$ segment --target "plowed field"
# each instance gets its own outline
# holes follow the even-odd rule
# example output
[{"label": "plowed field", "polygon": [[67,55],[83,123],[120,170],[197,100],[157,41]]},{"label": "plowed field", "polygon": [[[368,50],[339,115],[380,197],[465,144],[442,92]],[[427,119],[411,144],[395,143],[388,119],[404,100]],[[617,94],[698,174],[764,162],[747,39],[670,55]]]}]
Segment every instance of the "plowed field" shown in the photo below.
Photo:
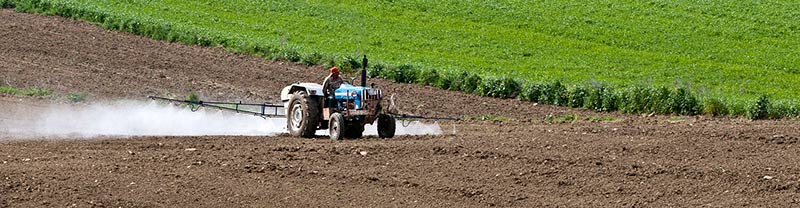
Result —
[{"label": "plowed field", "polygon": [[[397,207],[566,206],[571,207],[736,206],[783,207],[800,206],[800,126],[797,121],[753,121],[725,118],[651,116],[609,114],[541,105],[513,100],[488,98],[420,86],[372,80],[386,92],[397,94],[401,109],[409,113],[432,116],[475,116],[492,115],[510,118],[505,121],[469,120],[442,124],[443,130],[457,129],[455,134],[428,136],[400,136],[390,139],[367,138],[334,142],[324,138],[300,139],[284,135],[256,137],[231,136],[167,137],[129,137],[61,138],[0,136],[0,207]],[[295,81],[323,81],[326,69],[286,63],[228,53],[222,48],[208,48],[163,42],[113,31],[80,21],[0,10],[0,79],[9,86],[51,89],[56,96],[36,98],[3,94],[0,98],[0,125],[8,124],[53,103],[71,105],[58,96],[71,92],[88,92],[88,101],[128,99],[144,100],[147,95],[183,95],[196,90],[204,99],[233,101],[276,102],[280,88]],[[582,119],[556,123],[543,118],[548,115],[576,115],[617,117],[616,121],[590,121]]]}]

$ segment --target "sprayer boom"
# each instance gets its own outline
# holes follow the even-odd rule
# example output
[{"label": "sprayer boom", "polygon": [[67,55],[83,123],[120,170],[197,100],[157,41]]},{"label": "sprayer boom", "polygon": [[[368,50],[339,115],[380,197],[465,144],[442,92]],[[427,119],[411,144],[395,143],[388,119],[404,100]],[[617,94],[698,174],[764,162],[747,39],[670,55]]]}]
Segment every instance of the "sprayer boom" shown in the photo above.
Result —
[{"label": "sprayer boom", "polygon": [[443,120],[458,121],[462,120],[460,118],[450,117],[427,117],[414,115],[402,114],[388,114],[390,115],[396,119],[401,120]]},{"label": "sprayer boom", "polygon": [[231,102],[201,101],[183,100],[152,96],[148,96],[148,99],[165,101],[173,103],[182,103],[188,105],[192,111],[196,111],[201,107],[208,107],[223,110],[233,111],[237,113],[241,113],[250,114],[264,118],[287,117],[283,114],[278,114],[284,112],[283,105],[278,105],[265,103],[261,104],[247,103],[237,102],[239,103]]}]

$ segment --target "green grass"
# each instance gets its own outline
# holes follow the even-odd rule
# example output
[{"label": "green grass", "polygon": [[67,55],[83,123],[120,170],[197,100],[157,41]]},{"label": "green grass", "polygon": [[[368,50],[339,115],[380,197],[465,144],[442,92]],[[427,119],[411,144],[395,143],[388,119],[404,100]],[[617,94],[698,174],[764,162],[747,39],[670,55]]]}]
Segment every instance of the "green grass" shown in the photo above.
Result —
[{"label": "green grass", "polygon": [[[758,111],[751,110],[761,96],[769,97],[767,106],[780,104],[790,106],[773,115],[791,114],[800,94],[800,38],[800,2],[784,0],[764,2],[663,0],[639,1],[531,1],[509,0],[489,1],[423,0],[361,1],[279,1],[207,0],[188,1],[172,0],[0,0],[4,7],[16,6],[17,10],[59,15],[93,21],[105,27],[144,35],[157,39],[209,46],[220,45],[231,51],[308,64],[340,65],[346,70],[360,67],[357,56],[367,54],[372,62],[370,74],[401,82],[426,84],[448,89],[503,98],[517,98],[538,102],[606,111],[619,110],[630,113],[651,112],[690,115],[698,114],[746,116]],[[537,92],[539,86],[554,87],[555,91]],[[551,84],[558,80],[561,86]]]},{"label": "green grass", "polygon": [[8,86],[0,86],[0,93],[3,93],[15,95],[36,96],[46,96],[51,94],[49,91],[41,89],[33,88],[24,89],[20,89]]}]

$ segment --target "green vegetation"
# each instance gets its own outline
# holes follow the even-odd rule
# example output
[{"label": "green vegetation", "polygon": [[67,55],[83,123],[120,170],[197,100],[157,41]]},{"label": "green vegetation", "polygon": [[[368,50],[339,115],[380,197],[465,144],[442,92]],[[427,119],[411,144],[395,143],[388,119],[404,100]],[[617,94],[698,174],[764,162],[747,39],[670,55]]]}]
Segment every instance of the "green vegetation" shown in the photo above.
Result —
[{"label": "green vegetation", "polygon": [[8,86],[0,86],[0,93],[4,93],[16,95],[35,96],[46,96],[51,94],[49,91],[41,89],[32,88],[24,89],[20,89]]},{"label": "green vegetation", "polygon": [[748,108],[747,115],[748,118],[753,119],[763,119],[768,117],[770,111],[772,111],[769,98],[765,96],[762,96],[757,99],[755,103],[751,104]]},{"label": "green vegetation", "polygon": [[194,92],[190,92],[186,97],[185,99],[188,101],[196,103],[199,103],[200,99],[199,101],[199,96]]},{"label": "green vegetation", "polygon": [[706,100],[704,104],[703,113],[708,115],[717,116],[723,115],[728,113],[727,106],[718,99],[714,98],[710,98]]},{"label": "green vegetation", "polygon": [[88,94],[83,92],[72,92],[67,95],[67,99],[72,102],[81,102],[85,101]]},{"label": "green vegetation", "polygon": [[208,46],[220,45],[231,51],[306,64],[338,65],[346,72],[360,67],[359,56],[367,53],[371,61],[369,75],[406,83],[417,83],[482,95],[607,111],[688,115],[700,114],[746,116],[750,118],[766,118],[796,116],[800,82],[800,38],[800,2],[784,0],[768,1],[637,1],[523,1],[515,0],[481,1],[434,0],[322,1],[168,0],[0,0],[2,7],[15,7],[19,11],[43,13],[87,20],[107,28],[143,35],[156,39]]},{"label": "green vegetation", "polygon": [[199,96],[194,92],[190,92],[185,98],[185,100],[191,102],[187,104],[192,110],[193,111],[194,111],[200,107],[199,103],[200,101]]}]

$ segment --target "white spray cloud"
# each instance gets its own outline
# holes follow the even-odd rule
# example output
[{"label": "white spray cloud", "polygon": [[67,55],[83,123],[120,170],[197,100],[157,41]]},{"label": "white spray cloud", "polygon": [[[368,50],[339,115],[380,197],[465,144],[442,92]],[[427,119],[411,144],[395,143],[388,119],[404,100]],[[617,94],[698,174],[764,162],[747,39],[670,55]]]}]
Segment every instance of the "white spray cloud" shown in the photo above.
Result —
[{"label": "white spray cloud", "polygon": [[[240,114],[209,108],[201,108],[193,113],[188,107],[164,104],[154,102],[120,101],[110,103],[96,103],[83,106],[65,105],[53,105],[45,109],[25,110],[31,113],[23,118],[16,118],[0,126],[0,134],[6,134],[12,137],[56,137],[83,138],[101,136],[182,136],[227,135],[270,136],[286,132],[286,118],[272,118],[264,119],[260,117],[244,114]],[[405,126],[398,120],[396,135],[435,135],[443,133],[438,124],[426,124],[414,121]],[[377,135],[377,125],[367,125],[364,135]],[[317,135],[327,135],[326,131],[317,131]]]},{"label": "white spray cloud", "polygon": [[[439,135],[443,133],[442,129],[438,123],[430,124],[423,123],[419,121],[406,121],[396,120],[396,135]],[[378,135],[377,130],[377,122],[374,124],[365,126],[364,135]]]},{"label": "white spray cloud", "polygon": [[[32,136],[91,137],[104,135],[127,136],[155,136],[159,135],[170,136],[225,135],[273,135],[284,132],[285,120],[283,122],[273,119],[263,119],[259,117],[223,112],[213,109],[201,109],[195,112],[190,111],[187,107],[161,104],[154,102],[121,101],[110,103],[100,103],[83,106],[61,105],[53,105],[46,109],[33,110],[31,115],[26,115],[27,119],[13,123],[5,128],[11,135]],[[2,126],[0,132],[3,132]]]}]

